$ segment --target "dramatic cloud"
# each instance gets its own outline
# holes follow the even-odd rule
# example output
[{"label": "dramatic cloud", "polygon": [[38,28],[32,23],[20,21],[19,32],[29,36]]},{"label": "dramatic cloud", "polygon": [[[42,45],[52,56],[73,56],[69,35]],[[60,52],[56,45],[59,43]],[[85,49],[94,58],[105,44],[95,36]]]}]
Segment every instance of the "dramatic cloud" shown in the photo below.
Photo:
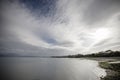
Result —
[{"label": "dramatic cloud", "polygon": [[71,54],[80,53],[84,54],[93,52],[97,52],[102,50],[106,50],[110,49],[115,50],[120,50],[120,19],[120,9],[119,11],[120,5],[120,1],[118,0],[4,0],[6,1],[1,1],[0,6],[1,10],[0,15],[1,30],[0,33],[0,49],[2,53],[18,53],[24,55],[28,54],[33,55],[56,55]]}]

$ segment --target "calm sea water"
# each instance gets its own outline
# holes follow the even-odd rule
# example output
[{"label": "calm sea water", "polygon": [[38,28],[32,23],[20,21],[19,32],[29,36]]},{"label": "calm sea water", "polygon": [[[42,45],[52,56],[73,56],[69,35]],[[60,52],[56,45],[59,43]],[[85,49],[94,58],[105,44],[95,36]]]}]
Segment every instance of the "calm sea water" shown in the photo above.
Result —
[{"label": "calm sea water", "polygon": [[98,62],[96,61],[84,59],[79,59],[57,58],[38,58],[18,57],[11,58],[13,57],[9,58],[0,58],[0,80],[100,80],[100,77],[104,77],[106,74],[105,70],[100,68],[98,65]]}]

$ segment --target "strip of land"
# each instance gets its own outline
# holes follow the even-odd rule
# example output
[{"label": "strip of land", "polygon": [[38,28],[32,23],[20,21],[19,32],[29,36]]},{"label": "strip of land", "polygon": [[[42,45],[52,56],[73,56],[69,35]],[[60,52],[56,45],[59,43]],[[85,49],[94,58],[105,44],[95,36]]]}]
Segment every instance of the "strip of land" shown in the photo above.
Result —
[{"label": "strip of land", "polygon": [[107,75],[106,77],[100,79],[103,80],[120,80],[120,62],[118,61],[112,61],[114,62],[110,61],[111,62],[107,61],[103,61],[105,62],[99,62],[99,66],[102,68],[106,69]]}]

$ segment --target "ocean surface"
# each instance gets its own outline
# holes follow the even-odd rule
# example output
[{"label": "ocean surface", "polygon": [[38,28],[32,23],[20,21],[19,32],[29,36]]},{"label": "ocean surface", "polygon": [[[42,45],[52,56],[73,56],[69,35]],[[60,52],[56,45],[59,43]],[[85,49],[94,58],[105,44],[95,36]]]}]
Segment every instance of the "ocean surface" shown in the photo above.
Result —
[{"label": "ocean surface", "polygon": [[106,76],[106,71],[98,66],[98,62],[93,60],[90,60],[82,58],[77,59],[73,58],[48,58],[30,57],[1,57],[0,60],[0,80],[100,80],[100,77],[102,77]]}]

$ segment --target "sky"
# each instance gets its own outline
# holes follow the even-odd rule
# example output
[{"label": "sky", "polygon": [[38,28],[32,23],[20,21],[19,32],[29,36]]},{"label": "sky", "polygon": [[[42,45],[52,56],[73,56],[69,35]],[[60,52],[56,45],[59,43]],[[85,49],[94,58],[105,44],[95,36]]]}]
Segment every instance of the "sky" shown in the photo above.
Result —
[{"label": "sky", "polygon": [[78,54],[89,54],[95,52],[103,51],[111,49],[112,50],[120,50],[120,0],[1,0],[0,3],[0,53],[8,54],[11,53],[15,53],[21,55],[39,55],[43,56],[50,55],[57,55]]}]

